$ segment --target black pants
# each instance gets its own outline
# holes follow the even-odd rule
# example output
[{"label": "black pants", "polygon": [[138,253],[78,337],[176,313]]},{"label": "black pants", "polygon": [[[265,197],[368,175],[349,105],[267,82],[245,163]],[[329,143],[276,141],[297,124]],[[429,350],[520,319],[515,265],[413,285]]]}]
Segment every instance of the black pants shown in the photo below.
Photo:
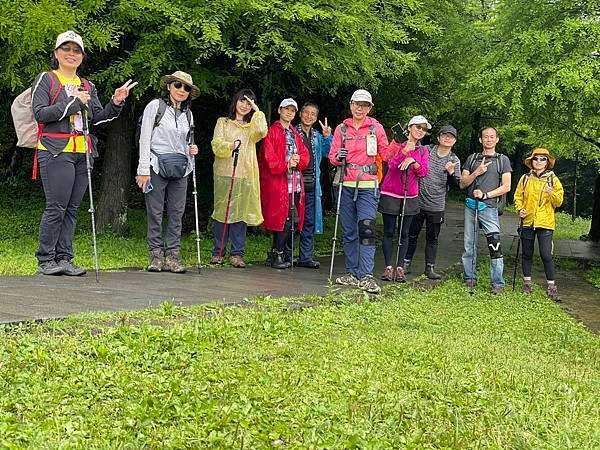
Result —
[{"label": "black pants", "polygon": [[63,152],[54,156],[48,151],[38,151],[39,168],[46,199],[46,205],[39,228],[39,245],[36,255],[39,262],[63,259],[71,260],[73,256],[73,247],[72,243],[77,220],[77,211],[88,186],[86,159],[86,155],[82,153]]},{"label": "black pants", "polygon": [[425,258],[426,264],[435,265],[437,253],[438,239],[443,221],[444,217],[444,212],[432,212],[422,211],[413,218],[409,232],[409,238],[408,249],[405,258],[412,261],[416,249],[418,237],[425,221],[426,224],[426,235]]},{"label": "black pants", "polygon": [[552,258],[553,236],[553,230],[541,228],[522,227],[521,231],[522,253],[522,271],[524,277],[531,277],[533,260],[534,246],[535,237],[537,236],[540,255],[543,263],[546,279],[551,281],[555,280],[555,273]]},{"label": "black pants", "polygon": [[[398,228],[399,228],[402,215],[393,215],[382,213],[383,220],[384,236],[383,235],[382,246],[386,266],[392,266],[392,245],[395,234],[396,227],[396,223],[398,220]],[[399,264],[402,264],[407,252],[410,226],[414,216],[412,215],[405,215],[401,230],[399,230],[399,236],[401,245],[398,257]]]}]

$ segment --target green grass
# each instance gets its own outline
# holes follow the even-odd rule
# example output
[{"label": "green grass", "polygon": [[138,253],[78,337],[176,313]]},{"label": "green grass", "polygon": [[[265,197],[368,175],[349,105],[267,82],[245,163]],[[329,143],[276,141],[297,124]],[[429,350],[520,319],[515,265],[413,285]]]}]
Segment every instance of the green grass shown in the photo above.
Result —
[{"label": "green grass", "polygon": [[259,298],[248,308],[211,305],[181,308],[166,302],[160,308],[133,313],[84,315],[60,321],[0,328],[0,447],[19,448],[315,448],[387,449],[392,448],[598,448],[600,444],[600,341],[549,301],[538,288],[532,297],[509,293],[495,298],[482,289],[471,297],[459,280],[451,280],[432,291],[401,287],[374,301],[359,295],[333,293],[325,298],[302,299],[316,306],[302,309],[289,307],[296,300]]},{"label": "green grass", "polygon": [[590,232],[591,219],[578,217],[573,222],[570,214],[562,212],[556,212],[556,227],[554,233],[554,239],[567,240],[578,240],[582,235],[586,235]]},{"label": "green grass", "polygon": [[589,270],[586,274],[586,278],[591,284],[600,289],[600,266],[596,266]]}]

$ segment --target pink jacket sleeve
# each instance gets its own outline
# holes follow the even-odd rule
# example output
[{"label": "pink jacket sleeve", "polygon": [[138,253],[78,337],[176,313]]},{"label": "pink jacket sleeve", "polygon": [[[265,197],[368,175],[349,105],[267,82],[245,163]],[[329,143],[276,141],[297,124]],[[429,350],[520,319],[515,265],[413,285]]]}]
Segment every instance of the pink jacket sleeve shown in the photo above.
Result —
[{"label": "pink jacket sleeve", "polygon": [[394,153],[388,140],[385,130],[382,125],[378,123],[376,127],[377,146],[379,155],[380,155],[383,161],[388,161],[390,157],[392,157]]},{"label": "pink jacket sleeve", "polygon": [[412,165],[411,169],[417,177],[425,177],[428,172],[428,163],[429,153],[428,148],[423,146],[422,148],[424,149],[422,156],[421,152],[418,148],[411,152],[411,156],[419,163],[420,167],[416,170]]},{"label": "pink jacket sleeve", "polygon": [[336,156],[337,156],[339,150],[342,144],[341,140],[341,136],[340,125],[338,125],[335,130],[329,153],[329,160],[332,165],[336,166],[340,166],[341,162],[337,160]]}]

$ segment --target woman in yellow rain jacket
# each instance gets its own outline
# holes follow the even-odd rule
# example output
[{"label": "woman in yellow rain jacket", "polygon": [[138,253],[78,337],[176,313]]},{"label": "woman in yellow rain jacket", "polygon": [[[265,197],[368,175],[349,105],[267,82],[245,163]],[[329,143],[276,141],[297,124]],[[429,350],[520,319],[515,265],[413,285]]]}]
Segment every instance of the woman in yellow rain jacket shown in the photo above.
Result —
[{"label": "woman in yellow rain jacket", "polygon": [[[228,117],[220,117],[216,123],[212,144],[212,148],[215,155],[214,168],[214,211],[211,217],[215,220],[214,241],[211,264],[223,264],[228,240],[230,244],[231,263],[234,267],[245,268],[244,258],[247,226],[257,226],[263,222],[261,207],[259,173],[256,149],[256,143],[266,136],[267,124],[264,113],[257,107],[255,94],[250,89],[242,89],[233,96]],[[234,151],[237,147],[239,153],[234,177]]]},{"label": "woman in yellow rain jacket", "polygon": [[532,170],[522,176],[517,186],[514,197],[515,205],[521,219],[520,235],[522,246],[523,291],[528,294],[532,292],[531,272],[535,237],[537,236],[540,255],[543,262],[547,283],[547,295],[556,302],[560,301],[555,281],[554,267],[552,262],[553,232],[555,228],[555,208],[559,207],[563,201],[564,191],[561,183],[552,170],[555,164],[555,159],[546,148],[535,148],[532,153],[523,163]]}]

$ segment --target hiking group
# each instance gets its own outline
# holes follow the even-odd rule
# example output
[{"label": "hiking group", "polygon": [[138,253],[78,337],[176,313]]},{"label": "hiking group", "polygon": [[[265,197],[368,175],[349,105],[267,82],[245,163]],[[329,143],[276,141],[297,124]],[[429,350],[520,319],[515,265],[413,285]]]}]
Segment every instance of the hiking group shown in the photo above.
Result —
[{"label": "hiking group", "polygon": [[[436,254],[448,189],[455,186],[466,189],[463,263],[465,284],[472,289],[477,283],[476,260],[479,229],[483,229],[490,255],[491,289],[496,295],[505,289],[499,219],[502,200],[511,187],[511,163],[507,156],[495,152],[499,140],[496,128],[486,126],[480,133],[481,152],[470,154],[461,170],[461,162],[452,150],[457,140],[457,131],[451,124],[440,127],[435,146],[421,143],[433,127],[423,115],[412,116],[406,127],[395,125],[391,143],[382,125],[369,115],[374,105],[370,92],[360,88],[349,99],[350,116],[332,130],[327,119],[319,120],[319,105],[308,101],[300,109],[294,98],[283,99],[278,108],[279,118],[269,127],[252,90],[242,89],[233,96],[227,116],[217,119],[211,146],[214,154],[214,239],[211,264],[223,264],[228,251],[232,267],[244,268],[247,226],[260,226],[273,233],[273,242],[266,263],[276,269],[299,267],[318,269],[320,265],[314,258],[314,236],[323,232],[322,194],[320,165],[324,157],[337,169],[336,221],[329,278],[333,278],[333,264],[338,220],[341,224],[346,273],[334,279],[337,284],[358,287],[372,294],[382,291],[373,274],[376,245],[376,214],[381,213],[383,224],[382,249],[386,265],[381,280],[405,282],[421,229],[425,225],[425,275],[432,279],[442,278],[435,271]],[[81,37],[71,30],[58,36],[52,56],[52,71],[40,73],[29,90],[18,96],[12,108],[20,146],[35,148],[34,173],[39,169],[47,202],[39,230],[38,272],[48,275],[82,275],[87,271],[73,264],[73,241],[77,212],[85,191],[89,189],[93,225],[94,215],[90,175],[96,153],[96,140],[87,127],[102,127],[119,116],[129,92],[137,83],[129,81],[115,91],[109,103],[102,107],[94,85],[76,74],[86,51]],[[150,255],[149,272],[186,272],[180,251],[182,220],[186,202],[188,175],[192,174],[196,196],[194,125],[191,102],[201,94],[188,73],[177,71],[160,79],[162,96],[146,105],[138,129],[139,158],[136,182],[145,195],[147,215],[147,239]],[[562,204],[563,187],[552,171],[556,160],[545,148],[536,148],[524,162],[531,170],[519,180],[514,201],[520,217],[519,235],[522,248],[523,291],[530,292],[533,248],[536,235],[548,283],[548,295],[558,301],[552,261],[552,236],[555,225],[554,209]],[[26,114],[30,115],[36,129],[25,137]],[[299,256],[294,258],[294,238],[299,237]],[[167,215],[166,234],[161,236],[164,211]],[[397,232],[398,243],[394,259],[393,240]],[[291,124],[299,112],[299,124]],[[196,212],[196,236],[199,243]]]}]

